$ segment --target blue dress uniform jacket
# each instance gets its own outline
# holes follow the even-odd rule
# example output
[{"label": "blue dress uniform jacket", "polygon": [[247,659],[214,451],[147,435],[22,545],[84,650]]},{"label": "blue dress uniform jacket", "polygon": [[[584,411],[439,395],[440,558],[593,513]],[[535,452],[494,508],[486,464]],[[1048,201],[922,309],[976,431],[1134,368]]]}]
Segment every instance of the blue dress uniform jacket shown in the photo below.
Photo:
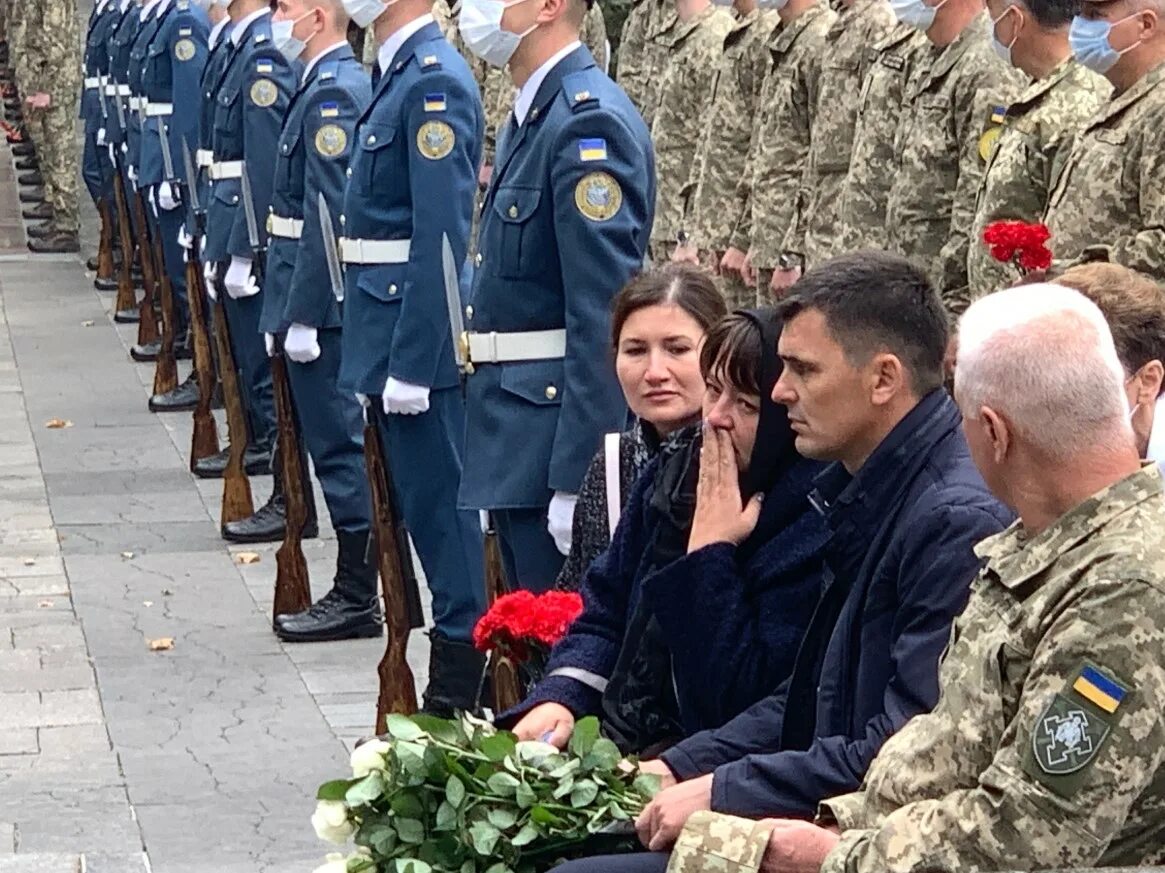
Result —
[{"label": "blue dress uniform jacket", "polygon": [[104,94],[104,88],[109,69],[108,41],[120,20],[120,12],[117,3],[112,0],[99,12],[95,8],[89,23],[83,61],[83,88],[78,117],[83,121],[84,141],[82,156],[82,177],[92,198],[96,201],[108,195],[108,184],[112,170],[107,150],[97,144],[97,131],[108,127],[107,115],[115,111]]},{"label": "blue dress uniform jacket", "polygon": [[343,236],[354,239],[411,240],[407,263],[348,266],[342,382],[356,392],[380,396],[388,377],[435,389],[450,388],[458,384],[442,270],[442,237],[447,233],[456,263],[465,263],[484,132],[484,116],[477,87],[463,59],[442,36],[438,25],[430,22],[404,42],[391,68],[382,74],[375,89],[373,102],[360,120],[344,207]]},{"label": "blue dress uniform jacket", "polygon": [[231,57],[233,46],[229,37],[233,26],[229,20],[218,30],[217,40],[209,50],[208,56],[200,81],[199,112],[197,118],[197,136],[187,143],[198,172],[198,201],[204,211],[209,207],[211,194],[211,182],[207,166],[213,155],[214,116],[217,105],[214,92]]},{"label": "blue dress uniform jacket", "polygon": [[[151,104],[170,104],[175,108],[171,114],[146,117],[143,122],[141,163],[139,169],[139,185],[153,185],[165,181],[184,181],[185,174],[181,150],[184,139],[193,143],[197,132],[197,116],[184,108],[195,105],[199,99],[201,77],[208,54],[207,41],[209,22],[205,13],[187,0],[174,0],[163,14],[157,32],[149,48],[142,76],[143,97]],[[160,140],[161,135],[167,136],[173,174],[166,175]]]},{"label": "blue dress uniform jacket", "polygon": [[524,123],[516,128],[513,118],[501,140],[480,228],[478,264],[465,324],[469,333],[504,333],[566,329],[565,358],[492,364],[477,362],[467,381],[466,457],[459,502],[470,509],[526,509],[546,507],[554,491],[576,492],[605,432],[621,430],[628,414],[610,360],[610,304],[615,294],[641,268],[654,217],[655,159],[648,129],[626,95],[596,65],[589,51],[581,46],[555,66],[543,80]]},{"label": "blue dress uniform jacket", "polygon": [[[107,47],[109,58],[108,71],[110,88],[106,92],[110,98],[108,123],[106,129],[106,141],[112,144],[126,144],[128,133],[127,129],[131,114],[128,107],[128,77],[129,55],[140,24],[138,7],[131,2],[128,7],[120,13],[120,17],[110,36]],[[120,118],[118,110],[113,102],[115,99],[121,106]],[[123,116],[126,123],[124,128],[121,123]],[[109,94],[110,89],[115,93]]]},{"label": "blue dress uniform jacket", "polygon": [[129,165],[140,171],[142,126],[145,118],[143,74],[150,47],[160,27],[161,19],[155,7],[139,25],[129,52],[127,75],[127,79],[134,108],[127,116],[128,127],[127,136],[127,160]]},{"label": "blue dress uniform jacket", "polygon": [[334,50],[314,66],[290,103],[277,148],[271,215],[303,223],[299,240],[271,235],[260,327],[266,333],[282,333],[292,322],[315,328],[340,327],[341,314],[332,289],[323,244],[318,203],[320,192],[324,195],[335,223],[340,215],[356,124],[371,100],[370,77],[348,46]]}]

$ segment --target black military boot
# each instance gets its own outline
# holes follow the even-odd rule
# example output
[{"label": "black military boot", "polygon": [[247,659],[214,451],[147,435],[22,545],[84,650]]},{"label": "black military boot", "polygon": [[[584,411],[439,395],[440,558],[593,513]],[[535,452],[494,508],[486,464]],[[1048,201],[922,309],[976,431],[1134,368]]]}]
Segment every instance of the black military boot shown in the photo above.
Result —
[{"label": "black military boot", "polygon": [[21,203],[40,203],[45,201],[45,193],[42,187],[31,188],[20,190],[18,198]]},{"label": "black military boot", "polygon": [[[272,474],[272,463],[270,450],[248,446],[244,455],[244,463],[245,471],[248,476],[263,476]],[[207,479],[217,479],[222,478],[225,472],[229,451],[228,447],[215,454],[196,462],[194,473],[198,478]]]},{"label": "black military boot", "polygon": [[96,290],[106,292],[111,292],[117,290],[118,286],[118,281],[114,278],[109,278],[95,277],[93,284]]},{"label": "black military boot", "polygon": [[53,225],[52,221],[45,221],[41,223],[31,226],[26,229],[26,234],[31,240],[40,239],[55,235],[59,232]]},{"label": "black military boot", "polygon": [[21,213],[23,218],[27,220],[50,220],[56,215],[50,203],[42,202],[24,208]]},{"label": "black military boot", "polygon": [[[249,543],[282,542],[286,532],[286,506],[283,483],[278,467],[273,462],[274,478],[274,486],[272,495],[266,503],[249,517],[226,525],[222,528],[222,537],[229,542],[240,544]],[[301,538],[310,539],[318,536],[318,521],[315,514],[313,502],[309,500],[308,505],[309,510]]]},{"label": "black military boot", "polygon": [[193,372],[183,382],[170,392],[154,395],[150,398],[148,406],[151,412],[176,412],[193,410],[197,405],[199,398],[199,388],[196,376]]},{"label": "black military boot", "polygon": [[39,171],[31,171],[18,176],[17,180],[20,185],[30,187],[42,186],[45,183],[43,177]]},{"label": "black military boot", "polygon": [[339,551],[333,588],[319,601],[300,614],[276,616],[275,630],[280,639],[287,642],[319,642],[382,636],[383,623],[377,589],[377,571],[375,563],[369,560],[368,549],[369,533],[337,531]]},{"label": "black military boot", "polygon": [[30,239],[27,244],[30,251],[34,253],[58,254],[71,253],[76,253],[80,251],[79,239],[77,233],[54,231],[39,238]]},{"label": "black military boot", "polygon": [[28,157],[36,154],[35,146],[30,142],[17,142],[12,145],[10,150],[15,157]]},{"label": "black military boot", "polygon": [[477,651],[471,643],[451,640],[434,630],[430,635],[429,683],[424,693],[422,711],[427,714],[443,718],[452,718],[456,711],[476,711],[478,694],[486,664],[485,654]]},{"label": "black military boot", "polygon": [[20,172],[35,171],[39,171],[39,160],[34,156],[26,156],[15,161],[15,169]]},{"label": "black military boot", "polygon": [[160,339],[149,343],[143,344],[135,344],[131,346],[130,353],[131,358],[137,362],[144,363],[155,362],[160,351],[161,343]]}]

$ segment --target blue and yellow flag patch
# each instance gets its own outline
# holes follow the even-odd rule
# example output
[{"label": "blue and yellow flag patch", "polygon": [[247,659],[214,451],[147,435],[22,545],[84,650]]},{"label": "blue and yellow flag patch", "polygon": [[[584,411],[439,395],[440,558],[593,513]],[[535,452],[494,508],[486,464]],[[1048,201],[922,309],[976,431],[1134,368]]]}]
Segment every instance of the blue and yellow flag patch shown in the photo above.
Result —
[{"label": "blue and yellow flag patch", "polygon": [[261,74],[269,74],[273,72],[273,64],[269,61],[259,61],[257,64],[257,72]]},{"label": "blue and yellow flag patch", "polygon": [[446,96],[444,92],[426,94],[424,98],[424,110],[427,112],[438,112],[445,111],[447,107]]},{"label": "blue and yellow flag patch", "polygon": [[320,104],[320,116],[326,118],[331,118],[338,117],[340,113],[338,103],[334,102],[324,102]]},{"label": "blue and yellow flag patch", "polygon": [[1005,119],[1008,107],[1005,105],[997,105],[993,106],[990,118],[991,122],[997,124],[1002,124]]},{"label": "blue and yellow flag patch", "polygon": [[1072,686],[1073,690],[1104,711],[1111,714],[1116,712],[1127,693],[1127,689],[1107,677],[1098,670],[1091,666],[1084,666]]},{"label": "blue and yellow flag patch", "polygon": [[606,160],[607,158],[607,148],[605,139],[599,138],[585,139],[579,141],[579,159],[584,162]]}]

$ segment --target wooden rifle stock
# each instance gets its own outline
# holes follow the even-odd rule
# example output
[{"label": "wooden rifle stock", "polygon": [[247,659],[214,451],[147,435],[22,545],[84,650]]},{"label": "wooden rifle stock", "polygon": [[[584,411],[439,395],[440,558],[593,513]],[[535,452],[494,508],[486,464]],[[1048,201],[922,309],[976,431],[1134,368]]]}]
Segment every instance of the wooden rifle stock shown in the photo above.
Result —
[{"label": "wooden rifle stock", "polygon": [[97,206],[100,218],[100,230],[97,254],[97,263],[96,278],[106,280],[113,278],[114,274],[113,249],[113,220],[107,196],[97,200]]},{"label": "wooden rifle stock", "polygon": [[141,190],[134,192],[133,201],[134,214],[137,231],[137,244],[141,265],[145,293],[139,305],[139,323],[137,341],[138,345],[145,345],[157,342],[159,338],[157,322],[154,312],[154,303],[156,295],[156,282],[157,276],[155,272],[143,199]]},{"label": "wooden rifle stock", "polygon": [[[516,666],[511,659],[494,650],[490,652],[489,669],[493,694],[493,709],[495,714],[503,712],[519,704],[525,696]],[[509,592],[498,535],[491,522],[483,538],[483,566],[488,608],[500,597]]]},{"label": "wooden rifle stock", "polygon": [[407,661],[408,638],[417,617],[410,608],[409,582],[414,590],[417,586],[407,542],[396,508],[390,471],[382,447],[374,413],[368,409],[364,437],[364,455],[372,496],[374,545],[377,550],[377,561],[384,599],[387,640],[385,652],[378,666],[379,686],[375,732],[379,736],[387,731],[386,718],[389,713],[414,714],[418,709],[414,677]]},{"label": "wooden rifle stock", "polygon": [[178,387],[178,377],[175,350],[176,317],[173,288],[165,268],[160,229],[153,236],[154,257],[158,276],[161,301],[162,325],[162,333],[156,362],[153,389],[153,394],[158,395],[171,392]]},{"label": "wooden rifle stock", "polygon": [[277,572],[275,583],[272,619],[279,615],[299,613],[311,606],[311,594],[308,567],[302,548],[302,533],[307,520],[307,504],[305,489],[310,487],[302,447],[299,440],[292,397],[288,379],[286,361],[280,347],[270,361],[277,421],[277,436],[286,510],[285,536],[276,554]]},{"label": "wooden rifle stock", "polygon": [[119,167],[113,175],[114,198],[117,215],[120,246],[122,256],[118,276],[118,283],[115,312],[125,312],[136,307],[137,303],[132,276],[132,266],[134,258],[134,245],[132,237],[132,226],[121,173]]},{"label": "wooden rifle stock", "polygon": [[215,307],[215,333],[218,350],[224,402],[230,438],[227,464],[224,473],[224,484],[220,518],[220,526],[249,517],[254,511],[252,494],[249,481],[245,471],[244,456],[248,439],[248,429],[238,379],[238,374],[231,349],[229,332],[224,303],[220,298]]},{"label": "wooden rifle stock", "polygon": [[207,320],[206,298],[203,273],[199,256],[196,250],[197,243],[193,243],[186,265],[186,277],[191,316],[191,328],[194,372],[199,390],[198,401],[193,413],[193,427],[189,469],[193,471],[197,462],[218,452],[220,448],[216,422],[212,410],[212,402],[216,381]]}]

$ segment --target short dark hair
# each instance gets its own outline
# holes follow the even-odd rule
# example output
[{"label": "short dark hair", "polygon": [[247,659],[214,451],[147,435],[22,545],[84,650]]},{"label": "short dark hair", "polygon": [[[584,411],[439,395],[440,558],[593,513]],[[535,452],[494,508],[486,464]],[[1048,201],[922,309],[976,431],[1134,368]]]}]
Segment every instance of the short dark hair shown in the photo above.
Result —
[{"label": "short dark hair", "polygon": [[778,315],[786,322],[804,311],[815,310],[823,314],[828,329],[852,364],[859,367],[880,351],[887,351],[899,358],[907,373],[914,391],[920,397],[943,384],[943,359],[949,337],[949,323],[942,301],[922,269],[904,257],[884,251],[861,251],[828,260],[809,270],[777,305]]},{"label": "short dark hair", "polygon": [[736,389],[752,394],[760,395],[760,377],[764,355],[762,331],[758,321],[741,312],[733,312],[721,320],[708,331],[700,351],[700,367],[703,378],[718,377],[725,379]]},{"label": "short dark hair", "polygon": [[1020,0],[1020,5],[1030,11],[1038,24],[1043,28],[1054,29],[1068,25],[1076,15],[1080,13],[1083,3],[1079,0]]},{"label": "short dark hair", "polygon": [[623,328],[628,318],[636,311],[659,304],[675,304],[693,318],[706,332],[728,313],[723,297],[711,276],[704,270],[688,264],[670,263],[635,276],[616,296],[612,305],[611,334],[612,346],[617,348]]}]

